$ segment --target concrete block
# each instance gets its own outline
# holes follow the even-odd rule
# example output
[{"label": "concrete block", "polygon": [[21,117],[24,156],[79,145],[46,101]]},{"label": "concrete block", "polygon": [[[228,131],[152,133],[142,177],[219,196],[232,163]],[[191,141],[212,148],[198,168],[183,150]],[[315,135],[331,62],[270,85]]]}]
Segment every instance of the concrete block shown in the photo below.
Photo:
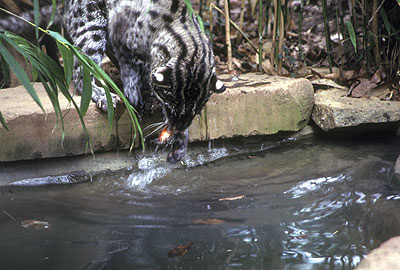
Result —
[{"label": "concrete block", "polygon": [[363,124],[380,123],[395,122],[400,120],[400,102],[394,101],[381,101],[375,98],[354,98],[346,97],[346,92],[338,89],[334,89],[330,90],[324,90],[318,91],[315,95],[315,104],[312,115],[312,118],[316,124],[324,130],[329,130],[337,128],[356,126]]},{"label": "concrete block", "polygon": [[389,270],[400,269],[400,235],[395,237],[391,238],[383,243],[377,248],[371,251],[361,262],[356,269],[359,270]]},{"label": "concrete block", "polygon": [[[63,113],[65,132],[65,138],[62,143],[62,133],[61,122],[56,120],[56,115],[52,105],[41,83],[35,83],[34,87],[38,94],[46,113],[44,113],[27,92],[23,86],[0,90],[0,110],[4,117],[10,131],[0,127],[0,161],[10,161],[76,155],[83,154],[88,152],[86,137],[79,119],[78,115],[72,105],[59,92],[59,101]],[[121,149],[128,148],[132,140],[132,130],[127,113],[124,113],[118,121],[114,120],[111,134],[108,125],[107,114],[97,109],[94,103],[92,102],[84,119],[91,141],[94,151],[116,150],[118,146]],[[80,105],[80,96],[73,99]]]},{"label": "concrete block", "polygon": [[[204,140],[222,138],[229,138],[235,136],[247,136],[263,134],[273,134],[279,131],[297,131],[306,126],[309,120],[313,104],[313,89],[311,83],[304,79],[291,79],[252,74],[243,74],[233,83],[229,77],[221,76],[227,87],[227,92],[212,95],[201,115],[196,117],[190,128],[190,140]],[[61,140],[62,136],[61,123],[57,124],[55,112],[43,86],[35,82],[34,86],[45,108],[45,115],[22,86],[0,90],[0,110],[5,118],[10,131],[0,127],[0,161],[28,160],[33,159],[77,155],[87,153],[86,140],[78,115],[70,103],[60,94],[60,104],[63,111],[65,130],[65,138],[63,144]],[[92,102],[84,119],[89,133],[93,151],[104,151],[129,148],[134,137],[128,113],[125,111],[117,122],[114,118],[113,128],[110,134],[106,114],[96,108]],[[151,116],[150,119],[144,119],[143,128],[149,123],[160,121],[158,116]],[[80,97],[74,97],[75,101],[79,104]]]},{"label": "concrete block", "polygon": [[227,89],[224,93],[217,95],[212,95],[202,113],[193,122],[190,128],[191,140],[204,140],[222,138],[228,138],[236,136],[266,135],[275,134],[280,131],[298,131],[306,126],[310,117],[314,100],[314,92],[311,83],[305,79],[292,79],[247,73],[249,74],[242,74],[237,81],[232,81],[230,77],[224,76],[219,77],[225,84]]}]

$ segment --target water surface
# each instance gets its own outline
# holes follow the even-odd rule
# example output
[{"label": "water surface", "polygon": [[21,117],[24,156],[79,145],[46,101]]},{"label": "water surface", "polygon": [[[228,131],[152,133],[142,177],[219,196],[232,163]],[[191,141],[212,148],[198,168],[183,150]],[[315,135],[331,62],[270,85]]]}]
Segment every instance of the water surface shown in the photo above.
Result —
[{"label": "water surface", "polygon": [[[183,164],[169,165],[164,162],[165,154],[147,155],[139,158],[128,168],[116,171],[106,171],[82,176],[86,182],[77,184],[43,185],[50,179],[60,179],[61,183],[68,183],[68,176],[22,181],[0,188],[0,269],[353,269],[370,250],[389,238],[400,234],[400,198],[397,188],[390,183],[392,166],[400,150],[399,137],[377,135],[348,138],[335,137],[292,141],[268,141],[263,138],[194,145]],[[193,242],[190,250],[182,257],[168,257],[169,250]],[[20,226],[28,220],[48,222],[49,228]],[[35,183],[42,185],[30,186]]]}]

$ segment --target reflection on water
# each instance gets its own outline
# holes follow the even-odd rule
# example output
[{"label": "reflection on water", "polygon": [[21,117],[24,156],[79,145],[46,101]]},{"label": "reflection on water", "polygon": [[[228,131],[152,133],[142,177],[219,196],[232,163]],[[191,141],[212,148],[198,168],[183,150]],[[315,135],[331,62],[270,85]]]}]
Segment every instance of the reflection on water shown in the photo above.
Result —
[{"label": "reflection on water", "polygon": [[154,180],[164,177],[174,169],[182,167],[189,168],[205,164],[221,158],[227,156],[228,156],[228,151],[225,147],[219,148],[212,148],[209,144],[209,148],[207,152],[192,153],[187,154],[180,164],[176,164],[172,165],[165,162],[165,157],[159,153],[154,154],[149,156],[147,155],[139,157],[137,170],[134,170],[129,176],[126,182],[128,188],[134,188],[142,190],[149,184]]},{"label": "reflection on water", "polygon": [[[261,141],[228,143],[193,148],[181,164],[171,165],[164,163],[165,155],[149,154],[138,158],[138,166],[118,171],[104,171],[86,177],[86,182],[80,184],[28,186],[36,179],[0,189],[0,269],[353,269],[370,250],[389,238],[400,234],[399,194],[397,189],[390,184],[391,169],[400,148],[396,137],[375,137],[364,140],[317,139],[273,144]],[[182,257],[167,258],[169,250],[193,242],[191,249]],[[27,220],[47,221],[50,225],[49,229],[22,228],[21,222]],[[44,184],[42,178],[37,184]]]}]

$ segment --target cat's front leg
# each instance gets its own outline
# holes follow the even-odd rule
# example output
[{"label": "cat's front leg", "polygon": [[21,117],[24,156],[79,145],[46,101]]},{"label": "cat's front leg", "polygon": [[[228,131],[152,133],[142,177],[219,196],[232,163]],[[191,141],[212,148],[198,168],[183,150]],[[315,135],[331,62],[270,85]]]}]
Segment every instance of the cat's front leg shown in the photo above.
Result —
[{"label": "cat's front leg", "polygon": [[[75,45],[81,48],[83,52],[93,60],[99,67],[105,54],[107,39],[107,32],[108,22],[105,13],[99,8],[98,1],[92,0],[79,1],[77,0],[71,0],[66,3],[65,7],[64,24],[69,35]],[[105,92],[103,88],[96,85],[94,78],[92,76],[92,99],[100,109],[107,112],[107,100]],[[76,57],[74,61],[73,80],[75,88],[80,95],[83,90],[83,77],[82,70],[78,63]],[[115,108],[120,101],[120,98],[111,92],[112,102]]]}]

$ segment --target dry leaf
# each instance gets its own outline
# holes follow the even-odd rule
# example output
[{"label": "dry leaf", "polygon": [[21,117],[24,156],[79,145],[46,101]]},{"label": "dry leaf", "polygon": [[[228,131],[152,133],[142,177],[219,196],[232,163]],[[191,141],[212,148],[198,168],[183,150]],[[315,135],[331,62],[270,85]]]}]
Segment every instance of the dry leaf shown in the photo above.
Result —
[{"label": "dry leaf", "polygon": [[333,81],[328,79],[315,79],[317,80],[312,80],[311,83],[312,83],[315,90],[322,89],[336,88],[339,89],[346,91],[348,91],[348,88],[340,85]]},{"label": "dry leaf", "polygon": [[31,229],[39,230],[48,229],[50,228],[50,224],[49,223],[45,221],[31,220],[25,220],[21,222],[21,226],[24,228]]},{"label": "dry leaf", "polygon": [[193,245],[193,242],[191,242],[184,245],[180,245],[176,247],[168,252],[168,257],[179,257],[183,256],[190,250],[192,245]]},{"label": "dry leaf", "polygon": [[353,88],[351,92],[351,96],[354,97],[363,97],[369,95],[370,90],[376,87],[377,85],[376,83],[371,80],[362,78],[359,78],[360,81],[358,85],[353,84],[351,88]]},{"label": "dry leaf", "polygon": [[340,75],[340,73],[330,73],[322,76],[324,77],[322,78],[334,80],[339,79]]},{"label": "dry leaf", "polygon": [[220,198],[219,201],[230,201],[237,200],[241,199],[245,197],[245,195],[240,195],[238,196],[232,197]]},{"label": "dry leaf", "polygon": [[338,68],[334,67],[332,68],[332,72],[330,72],[329,68],[323,67],[307,67],[315,77],[316,78],[325,78],[325,76],[333,76],[332,74],[339,74],[334,76],[337,76],[340,74],[340,70]]},{"label": "dry leaf", "polygon": [[226,222],[224,220],[216,219],[196,219],[192,220],[192,223],[195,224],[212,225],[216,225],[223,224]]}]

